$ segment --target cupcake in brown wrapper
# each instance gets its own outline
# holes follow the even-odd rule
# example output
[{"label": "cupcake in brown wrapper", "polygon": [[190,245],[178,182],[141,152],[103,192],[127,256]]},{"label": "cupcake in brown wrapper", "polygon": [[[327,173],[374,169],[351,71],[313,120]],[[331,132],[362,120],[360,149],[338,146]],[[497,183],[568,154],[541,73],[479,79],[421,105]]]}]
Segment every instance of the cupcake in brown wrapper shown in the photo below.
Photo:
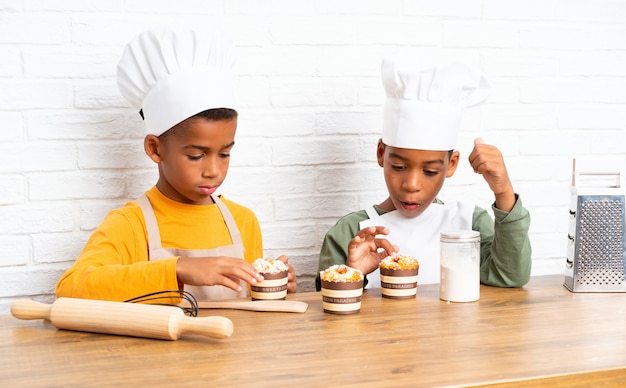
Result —
[{"label": "cupcake in brown wrapper", "polygon": [[286,300],[288,280],[288,269],[284,263],[278,260],[259,258],[253,264],[253,266],[265,279],[250,286],[251,300]]},{"label": "cupcake in brown wrapper", "polygon": [[264,280],[255,284],[250,286],[250,291],[252,300],[286,300],[288,279],[288,271],[284,271],[279,273],[262,273]]},{"label": "cupcake in brown wrapper", "polygon": [[335,265],[320,273],[322,287],[323,309],[326,313],[345,315],[358,313],[360,311],[363,288],[363,275],[359,270],[353,269],[344,265]]},{"label": "cupcake in brown wrapper", "polygon": [[398,255],[388,257],[381,261],[380,268],[381,293],[383,297],[394,299],[409,299],[416,297],[417,287],[417,282],[419,266],[419,262],[411,256]]}]

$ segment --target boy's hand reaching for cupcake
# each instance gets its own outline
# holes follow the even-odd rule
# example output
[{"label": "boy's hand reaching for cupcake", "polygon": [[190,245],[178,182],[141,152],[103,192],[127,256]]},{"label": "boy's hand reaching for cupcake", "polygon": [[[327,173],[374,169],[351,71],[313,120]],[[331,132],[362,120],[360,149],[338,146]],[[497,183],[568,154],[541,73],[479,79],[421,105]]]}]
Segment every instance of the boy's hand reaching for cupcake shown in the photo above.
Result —
[{"label": "boy's hand reaching for cupcake", "polygon": [[366,275],[377,269],[381,260],[388,256],[398,252],[398,247],[392,244],[387,239],[376,237],[379,235],[388,235],[390,230],[382,226],[370,226],[359,231],[353,239],[348,243],[348,255],[346,263],[349,267],[355,268],[360,270]]},{"label": "boy's hand reaching for cupcake", "polygon": [[286,264],[288,268],[288,279],[287,292],[290,293],[295,293],[297,288],[297,279],[296,275],[295,270],[288,262],[288,257],[285,255],[282,255],[276,259],[279,260]]},{"label": "boy's hand reaching for cupcake", "polygon": [[179,283],[198,286],[205,286],[222,285],[238,292],[241,291],[240,279],[250,284],[254,284],[258,281],[262,281],[263,277],[255,271],[252,265],[241,259],[226,257],[196,257],[192,258],[184,257],[180,257],[176,264],[176,274]]}]

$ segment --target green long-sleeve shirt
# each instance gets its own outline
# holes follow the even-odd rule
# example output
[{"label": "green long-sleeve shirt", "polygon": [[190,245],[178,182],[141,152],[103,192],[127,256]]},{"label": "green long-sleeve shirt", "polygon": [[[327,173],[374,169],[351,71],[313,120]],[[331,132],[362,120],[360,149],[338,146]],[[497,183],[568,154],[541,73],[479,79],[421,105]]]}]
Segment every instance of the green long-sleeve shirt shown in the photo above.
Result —
[{"label": "green long-sleeve shirt", "polygon": [[[503,287],[521,287],[529,281],[531,269],[531,246],[528,234],[530,223],[530,214],[523,206],[520,198],[517,194],[514,208],[509,212],[505,212],[492,205],[495,221],[491,217],[486,210],[479,207],[475,207],[472,220],[472,229],[480,233],[481,246],[480,277],[482,283],[489,285]],[[360,230],[359,223],[369,217],[364,209],[347,215],[340,219],[327,233],[324,239],[319,258],[319,272],[333,265],[346,263],[348,243],[356,234]],[[321,284],[318,271],[316,278],[316,290],[321,290]],[[380,216],[386,212],[375,206],[376,211]]]}]

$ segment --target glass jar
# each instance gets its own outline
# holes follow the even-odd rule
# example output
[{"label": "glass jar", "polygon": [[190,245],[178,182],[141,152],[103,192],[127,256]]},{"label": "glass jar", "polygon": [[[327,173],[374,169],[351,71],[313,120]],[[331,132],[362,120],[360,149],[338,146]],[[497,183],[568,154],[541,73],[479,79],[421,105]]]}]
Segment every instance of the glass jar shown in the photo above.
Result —
[{"label": "glass jar", "polygon": [[454,302],[472,302],[480,299],[480,235],[478,231],[468,230],[455,230],[453,231],[445,231],[440,233],[440,299],[445,301]]}]

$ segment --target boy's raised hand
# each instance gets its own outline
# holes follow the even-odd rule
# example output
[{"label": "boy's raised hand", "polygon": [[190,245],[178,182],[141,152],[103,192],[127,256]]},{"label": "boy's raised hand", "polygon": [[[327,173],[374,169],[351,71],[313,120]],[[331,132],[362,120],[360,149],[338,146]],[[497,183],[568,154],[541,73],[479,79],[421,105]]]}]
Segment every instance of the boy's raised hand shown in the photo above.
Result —
[{"label": "boy's raised hand", "polygon": [[295,293],[297,288],[297,279],[296,275],[295,270],[288,262],[288,257],[285,255],[281,255],[276,259],[281,261],[287,265],[288,269],[288,279],[287,292],[290,293]]},{"label": "boy's raised hand", "polygon": [[482,138],[476,138],[474,141],[474,147],[469,156],[469,161],[472,167],[475,172],[482,175],[495,195],[495,202],[498,209],[509,212],[515,204],[515,194],[510,180],[507,171],[502,154],[499,149],[492,145],[485,144]]},{"label": "boy's raised hand", "polygon": [[184,257],[180,257],[177,262],[176,267],[177,278],[180,283],[198,286],[205,286],[222,285],[238,292],[241,291],[240,279],[250,284],[254,284],[258,281],[262,281],[263,277],[255,271],[252,265],[241,259],[226,257],[196,257],[192,258]]},{"label": "boy's raised hand", "polygon": [[377,269],[381,260],[390,255],[398,251],[398,247],[390,243],[387,239],[375,237],[381,234],[388,235],[390,230],[382,226],[370,226],[359,231],[354,238],[352,238],[348,245],[348,255],[346,263],[349,267],[355,268],[361,270],[365,276]]}]

